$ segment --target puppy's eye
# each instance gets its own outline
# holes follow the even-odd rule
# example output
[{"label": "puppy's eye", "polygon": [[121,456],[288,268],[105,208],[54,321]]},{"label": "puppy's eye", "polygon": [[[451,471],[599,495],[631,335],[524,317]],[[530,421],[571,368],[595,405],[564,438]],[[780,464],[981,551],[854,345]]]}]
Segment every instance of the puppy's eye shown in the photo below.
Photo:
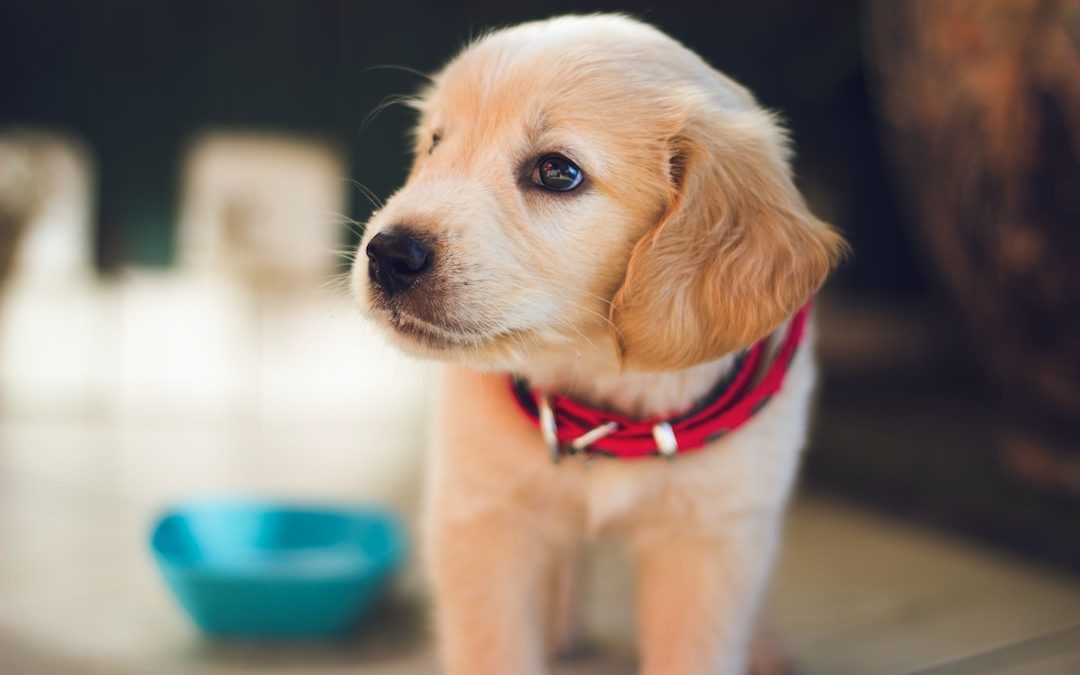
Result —
[{"label": "puppy's eye", "polygon": [[441,140],[441,135],[435,132],[432,136],[428,154],[430,155],[438,145]]},{"label": "puppy's eye", "polygon": [[547,155],[540,160],[534,173],[534,182],[538,183],[549,190],[563,192],[572,190],[579,186],[583,178],[583,173],[580,168],[568,159],[560,155]]}]

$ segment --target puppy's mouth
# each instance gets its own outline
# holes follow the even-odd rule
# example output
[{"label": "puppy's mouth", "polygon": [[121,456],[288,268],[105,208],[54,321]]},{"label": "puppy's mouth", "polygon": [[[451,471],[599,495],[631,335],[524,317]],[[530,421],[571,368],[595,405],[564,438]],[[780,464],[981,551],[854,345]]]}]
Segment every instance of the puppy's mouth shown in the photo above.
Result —
[{"label": "puppy's mouth", "polygon": [[420,318],[399,309],[391,309],[386,311],[388,321],[395,331],[431,346],[450,346],[470,341],[468,335]]},{"label": "puppy's mouth", "polygon": [[458,347],[478,347],[510,334],[508,333],[495,333],[491,334],[459,328],[452,328],[414,315],[399,308],[393,308],[384,310],[387,321],[397,334],[413,340],[430,349],[446,350]]}]

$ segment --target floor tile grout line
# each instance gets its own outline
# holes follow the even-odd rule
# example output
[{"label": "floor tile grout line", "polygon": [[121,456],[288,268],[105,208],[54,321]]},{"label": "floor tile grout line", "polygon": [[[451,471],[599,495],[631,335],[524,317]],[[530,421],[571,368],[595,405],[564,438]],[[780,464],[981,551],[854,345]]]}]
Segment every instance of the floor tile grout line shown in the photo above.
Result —
[{"label": "floor tile grout line", "polygon": [[1036,661],[1050,656],[1067,655],[1073,653],[1080,654],[1080,622],[1065,627],[1040,633],[1012,642],[1003,644],[919,669],[896,672],[892,675],[980,675],[991,672],[987,668],[1016,666],[1032,662],[1032,656]]}]

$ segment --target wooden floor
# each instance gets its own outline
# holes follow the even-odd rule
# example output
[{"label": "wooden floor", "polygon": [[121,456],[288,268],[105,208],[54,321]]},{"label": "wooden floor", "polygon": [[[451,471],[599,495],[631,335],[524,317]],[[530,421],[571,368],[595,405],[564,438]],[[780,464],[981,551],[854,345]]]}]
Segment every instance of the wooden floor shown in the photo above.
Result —
[{"label": "wooden floor", "polygon": [[[286,484],[296,465],[251,454],[235,480],[221,480],[210,457],[222,444],[212,442],[213,430],[151,426],[136,431],[94,426],[0,422],[0,672],[4,675],[154,674],[227,675],[250,673],[416,675],[437,672],[425,633],[418,575],[410,571],[396,600],[363,632],[344,644],[298,647],[221,645],[199,638],[158,581],[146,548],[147,529],[155,509],[174,496],[223,486]],[[769,604],[768,617],[787,646],[796,672],[806,675],[1019,675],[1080,673],[1080,581],[940,533],[926,531],[821,494],[802,494],[792,509],[784,553]],[[633,673],[630,575],[613,545],[601,544],[595,556],[587,604],[596,646],[590,656],[559,667],[561,675]],[[341,444],[309,438],[301,461],[335,468],[318,479],[327,495],[348,495],[351,475],[342,462],[362,463],[364,458],[343,459]],[[244,431],[231,430],[229,438],[244,438]],[[153,449],[168,448],[154,460]]]}]

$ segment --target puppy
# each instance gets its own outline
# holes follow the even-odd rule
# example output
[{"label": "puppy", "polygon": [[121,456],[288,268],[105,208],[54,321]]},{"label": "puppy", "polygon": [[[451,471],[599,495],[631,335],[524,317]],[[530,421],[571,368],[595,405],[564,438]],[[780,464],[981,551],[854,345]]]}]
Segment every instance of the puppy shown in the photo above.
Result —
[{"label": "puppy", "polygon": [[531,675],[545,672],[547,656],[570,646],[577,629],[573,604],[575,553],[596,531],[612,531],[623,537],[636,563],[641,671],[649,675],[734,674],[745,673],[755,616],[777,547],[783,513],[796,473],[814,377],[806,305],[843,252],[842,238],[810,214],[792,182],[785,134],[750,93],[658,30],[624,16],[564,16],[493,32],[470,45],[444,68],[416,101],[415,160],[407,182],[369,221],[352,275],[356,294],[369,317],[406,353],[448,361],[438,392],[426,508],[425,543],[444,669],[453,675]]}]

